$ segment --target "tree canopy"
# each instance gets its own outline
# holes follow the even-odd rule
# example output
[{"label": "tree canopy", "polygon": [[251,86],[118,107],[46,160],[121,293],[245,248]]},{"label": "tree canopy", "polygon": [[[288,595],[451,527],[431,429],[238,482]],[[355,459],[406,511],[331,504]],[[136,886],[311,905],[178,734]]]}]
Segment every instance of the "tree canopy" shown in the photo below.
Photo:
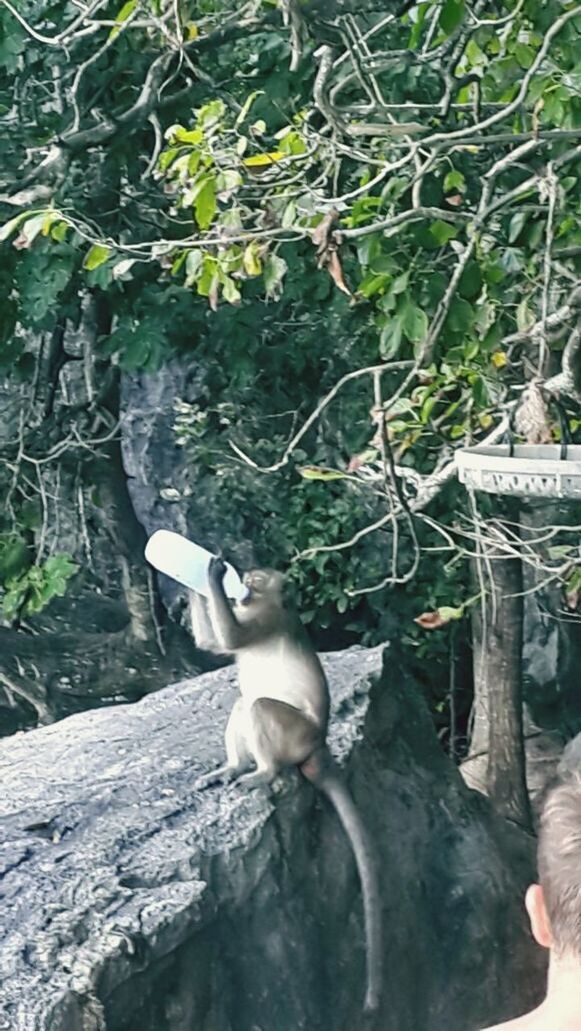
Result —
[{"label": "tree canopy", "polygon": [[[229,484],[233,514],[261,481],[249,526],[265,559],[293,560],[307,620],[360,619],[362,594],[379,611],[378,587],[410,584],[437,626],[461,615],[470,593],[459,586],[457,555],[474,552],[472,524],[457,519],[453,451],[459,443],[500,439],[519,393],[530,380],[544,382],[550,395],[578,399],[579,220],[578,168],[581,103],[579,52],[581,6],[560,0],[432,0],[381,4],[375,0],[200,0],[0,0],[1,286],[0,367],[18,387],[11,440],[3,442],[8,498],[0,528],[0,573],[6,614],[59,593],[75,566],[65,557],[49,559],[26,546],[24,531],[37,533],[41,488],[26,486],[27,464],[36,471],[113,439],[118,425],[109,387],[119,372],[154,371],[175,354],[193,353],[210,367],[207,402],[176,404],[175,437],[203,467]],[[72,404],[62,389],[62,368],[79,356],[66,351],[63,333],[90,317],[94,344],[83,360],[85,398]],[[581,584],[571,548],[549,562],[550,572],[575,592]],[[23,413],[22,398],[30,388],[42,404]],[[279,531],[261,527],[265,512],[279,520]],[[546,411],[541,433],[559,437]]]}]

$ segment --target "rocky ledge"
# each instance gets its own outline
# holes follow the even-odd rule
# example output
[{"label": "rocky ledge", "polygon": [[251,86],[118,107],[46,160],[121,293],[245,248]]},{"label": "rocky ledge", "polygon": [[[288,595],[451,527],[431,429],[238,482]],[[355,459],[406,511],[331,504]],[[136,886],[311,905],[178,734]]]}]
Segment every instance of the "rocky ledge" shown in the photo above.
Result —
[{"label": "rocky ledge", "polygon": [[[365,966],[360,892],[352,856],[334,812],[295,771],[282,776],[271,791],[223,787],[194,791],[195,777],[222,761],[224,725],[236,694],[231,667],[170,686],[136,703],[75,714],[56,724],[0,741],[0,1028],[23,1031],[345,1031],[362,1025]],[[542,985],[542,962],[527,933],[521,897],[531,874],[532,842],[517,830],[494,820],[484,799],[469,791],[440,748],[422,698],[390,649],[382,672],[382,649],[355,648],[323,657],[334,701],[329,745],[342,766],[380,853],[385,937],[384,996],[380,1014],[368,1026],[391,1031],[471,1031],[532,1005]]]}]

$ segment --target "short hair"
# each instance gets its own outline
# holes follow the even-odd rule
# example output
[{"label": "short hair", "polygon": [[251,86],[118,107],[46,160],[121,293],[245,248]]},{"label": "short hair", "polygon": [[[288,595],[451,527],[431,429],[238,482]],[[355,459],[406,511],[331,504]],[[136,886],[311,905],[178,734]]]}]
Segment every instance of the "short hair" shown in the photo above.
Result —
[{"label": "short hair", "polygon": [[559,955],[573,955],[581,960],[581,771],[567,770],[551,780],[543,792],[540,802],[540,812],[538,826],[538,871],[550,923],[555,953]]}]

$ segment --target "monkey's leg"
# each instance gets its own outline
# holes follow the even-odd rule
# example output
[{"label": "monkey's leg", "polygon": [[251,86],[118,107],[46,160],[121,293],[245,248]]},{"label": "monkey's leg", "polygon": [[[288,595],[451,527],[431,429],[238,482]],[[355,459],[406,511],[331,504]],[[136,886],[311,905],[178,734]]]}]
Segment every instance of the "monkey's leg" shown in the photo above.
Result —
[{"label": "monkey's leg", "polygon": [[321,733],[318,727],[298,709],[284,702],[268,698],[259,698],[253,704],[250,711],[250,732],[248,742],[248,747],[256,763],[256,770],[239,777],[236,782],[248,787],[270,783],[285,766],[298,765],[306,760],[321,742]]},{"label": "monkey's leg", "polygon": [[219,782],[227,783],[247,768],[251,758],[248,748],[245,729],[248,718],[242,699],[238,699],[233,708],[225,732],[226,764],[202,776],[196,780],[194,787],[199,790]]}]

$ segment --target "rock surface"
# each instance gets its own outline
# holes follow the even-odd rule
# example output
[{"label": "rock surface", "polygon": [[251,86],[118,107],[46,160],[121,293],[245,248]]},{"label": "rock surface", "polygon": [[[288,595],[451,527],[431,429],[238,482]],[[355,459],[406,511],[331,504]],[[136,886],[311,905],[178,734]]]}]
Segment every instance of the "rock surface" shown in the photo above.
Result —
[{"label": "rock surface", "polygon": [[[50,726],[0,742],[0,926],[0,1028],[21,1031],[342,1031],[363,1026],[364,956],[360,891],[350,850],[333,812],[294,771],[279,779],[272,794],[233,787],[194,791],[195,777],[222,761],[222,731],[235,695],[232,667],[171,686],[134,704],[82,713]],[[469,792],[441,751],[428,714],[413,682],[390,674],[400,663],[388,650],[385,672],[380,677],[382,649],[353,649],[324,657],[334,701],[329,745],[342,765],[380,851],[385,933],[385,989],[381,1011],[372,1027],[386,1031],[471,1031],[523,1011],[537,1000],[543,963],[526,930],[521,896],[531,875],[531,842],[517,830],[494,821],[484,800]]]}]

